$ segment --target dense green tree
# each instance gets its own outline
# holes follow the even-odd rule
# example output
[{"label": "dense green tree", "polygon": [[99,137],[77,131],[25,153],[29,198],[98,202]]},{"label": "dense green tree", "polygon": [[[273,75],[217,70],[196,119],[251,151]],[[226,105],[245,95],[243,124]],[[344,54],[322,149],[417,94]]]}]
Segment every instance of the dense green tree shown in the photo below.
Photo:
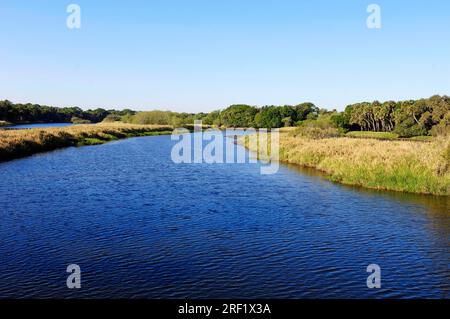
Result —
[{"label": "dense green tree", "polygon": [[203,120],[203,124],[208,125],[215,125],[219,119],[220,117],[220,111],[214,111],[209,113],[201,120]]},{"label": "dense green tree", "polygon": [[254,125],[255,116],[258,112],[258,109],[255,107],[247,105],[233,105],[222,111],[220,115],[221,117],[221,121],[225,126],[232,127],[253,127]]},{"label": "dense green tree", "polygon": [[74,118],[78,121],[84,121],[99,122],[105,119],[115,121],[119,119],[125,122],[144,124],[167,124],[177,126],[193,124],[195,120],[202,120],[204,124],[231,127],[247,127],[272,128],[297,124],[301,125],[306,121],[310,126],[313,120],[320,127],[324,122],[342,131],[355,130],[382,132],[394,132],[404,137],[434,134],[447,134],[450,130],[450,97],[436,95],[426,99],[401,101],[373,102],[365,102],[348,105],[343,112],[329,111],[325,109],[320,109],[312,103],[308,102],[299,104],[295,106],[286,105],[282,106],[267,106],[260,108],[243,104],[233,105],[221,111],[215,111],[208,113],[179,113],[164,111],[137,112],[127,109],[120,111],[99,108],[85,111],[78,107],[72,107],[58,108],[44,105],[32,104],[15,104],[7,100],[0,102],[0,120],[14,123],[33,122],[69,122]]},{"label": "dense green tree", "polygon": [[344,131],[348,131],[349,129],[349,117],[345,115],[347,114],[344,112],[340,113],[336,113],[332,115],[331,114],[330,120],[334,127],[342,129]]},{"label": "dense green tree", "polygon": [[372,103],[359,103],[347,106],[344,114],[348,119],[348,125],[345,119],[338,124],[347,125],[347,129],[358,129],[366,131],[382,131],[389,132],[393,131],[401,136],[407,137],[421,135],[426,135],[431,133],[434,127],[439,125],[439,129],[434,131],[445,131],[445,124],[442,124],[446,115],[450,110],[450,98],[446,96],[434,96],[428,99],[412,100],[397,102],[391,101],[380,103],[376,101]]},{"label": "dense green tree", "polygon": [[269,129],[276,128],[283,126],[283,117],[282,113],[283,109],[282,107],[270,106],[264,106],[266,107],[262,107],[255,118],[255,126],[259,128],[265,128]]},{"label": "dense green tree", "polygon": [[100,108],[93,110],[84,111],[78,107],[69,107],[59,108],[35,104],[15,104],[7,100],[3,101],[0,101],[0,120],[16,123],[37,122],[47,122],[51,123],[60,122],[71,122],[72,117],[82,120],[87,120],[93,122],[99,122],[111,114],[116,114],[122,116],[126,114],[134,114],[135,112],[128,109],[121,111],[110,110],[108,111]]},{"label": "dense green tree", "polygon": [[118,122],[122,120],[122,116],[121,116],[117,114],[110,114],[106,116],[103,120],[103,122]]},{"label": "dense green tree", "polygon": [[148,124],[163,125],[167,125],[172,124],[171,113],[172,112],[155,110],[155,111],[138,112],[137,114],[132,117],[132,123],[137,124]]},{"label": "dense green tree", "polygon": [[308,114],[310,119],[311,118],[317,118],[317,116],[319,112],[319,108],[314,105],[313,103],[307,102],[306,103],[302,103],[295,106],[294,105],[294,109],[296,113],[294,120],[295,122],[300,121],[302,121],[308,119]]}]

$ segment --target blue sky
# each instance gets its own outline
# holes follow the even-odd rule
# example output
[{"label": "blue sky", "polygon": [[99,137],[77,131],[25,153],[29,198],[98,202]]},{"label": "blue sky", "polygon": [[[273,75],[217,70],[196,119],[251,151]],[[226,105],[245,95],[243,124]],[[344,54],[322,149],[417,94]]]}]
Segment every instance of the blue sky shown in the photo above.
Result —
[{"label": "blue sky", "polygon": [[[0,99],[62,106],[149,109],[166,109],[191,112],[209,111],[237,103],[245,103],[254,105],[289,104],[311,101],[322,107],[342,109],[348,104],[368,100],[410,99],[450,93],[450,0],[382,0],[311,1],[290,0],[158,1],[54,0],[40,1],[18,0],[0,0]],[[81,6],[81,30],[71,30],[66,27],[66,8],[71,2]],[[366,28],[367,6],[373,2],[381,6],[382,28],[378,30]]]}]

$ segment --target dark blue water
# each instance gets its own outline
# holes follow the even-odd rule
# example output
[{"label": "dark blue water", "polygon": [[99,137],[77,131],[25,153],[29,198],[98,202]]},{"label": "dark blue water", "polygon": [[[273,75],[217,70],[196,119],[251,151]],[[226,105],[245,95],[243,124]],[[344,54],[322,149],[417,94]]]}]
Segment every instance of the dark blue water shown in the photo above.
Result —
[{"label": "dark blue water", "polygon": [[[173,143],[168,136],[127,139],[98,146],[65,149],[0,164],[0,298],[29,297],[217,298],[416,298],[420,297],[449,298],[450,280],[450,223],[448,198],[442,198],[366,191],[333,184],[307,170],[284,166],[274,175],[260,175],[259,164],[174,164],[169,157]],[[66,286],[66,266],[74,263],[80,265],[82,273],[82,289],[69,291]],[[382,289],[368,289],[366,285],[366,266],[375,263],[382,268]]]},{"label": "dark blue water", "polygon": [[20,124],[8,126],[5,128],[22,129],[41,128],[61,127],[65,127],[75,125],[71,123],[33,123],[31,124]]}]

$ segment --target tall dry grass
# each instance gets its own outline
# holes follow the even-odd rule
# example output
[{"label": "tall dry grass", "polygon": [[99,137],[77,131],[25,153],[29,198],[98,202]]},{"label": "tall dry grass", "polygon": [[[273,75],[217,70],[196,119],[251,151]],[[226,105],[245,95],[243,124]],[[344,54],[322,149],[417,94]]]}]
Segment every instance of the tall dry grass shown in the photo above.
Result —
[{"label": "tall dry grass", "polygon": [[327,173],[331,180],[345,184],[362,186],[375,189],[439,195],[450,195],[450,137],[444,137],[438,138],[428,143],[416,141],[388,141],[369,139],[339,138],[310,139],[288,133],[280,133],[280,160],[291,163],[312,167]]},{"label": "tall dry grass", "polygon": [[172,131],[172,126],[152,125],[140,125],[116,123],[104,123],[93,125],[79,125],[67,127],[55,128],[40,128],[20,130],[0,130],[0,161],[4,161],[55,149],[69,146],[98,144],[117,139],[135,136],[158,134]]}]

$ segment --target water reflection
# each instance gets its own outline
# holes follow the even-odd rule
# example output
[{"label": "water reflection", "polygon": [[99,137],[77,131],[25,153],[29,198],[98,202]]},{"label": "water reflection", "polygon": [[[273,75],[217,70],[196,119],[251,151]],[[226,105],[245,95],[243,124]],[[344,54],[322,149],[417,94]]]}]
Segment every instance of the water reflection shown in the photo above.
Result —
[{"label": "water reflection", "polygon": [[[416,194],[391,191],[369,189],[362,187],[339,184],[338,185],[341,187],[352,190],[367,197],[384,197],[390,200],[394,200],[403,203],[409,204],[413,203],[417,205],[423,206],[430,215],[441,220],[445,220],[444,225],[449,226],[450,218],[450,196],[440,196]],[[337,184],[330,181],[327,179],[326,174],[316,169],[294,164],[283,164],[289,169],[298,173],[310,176],[316,178],[320,182]]]}]

